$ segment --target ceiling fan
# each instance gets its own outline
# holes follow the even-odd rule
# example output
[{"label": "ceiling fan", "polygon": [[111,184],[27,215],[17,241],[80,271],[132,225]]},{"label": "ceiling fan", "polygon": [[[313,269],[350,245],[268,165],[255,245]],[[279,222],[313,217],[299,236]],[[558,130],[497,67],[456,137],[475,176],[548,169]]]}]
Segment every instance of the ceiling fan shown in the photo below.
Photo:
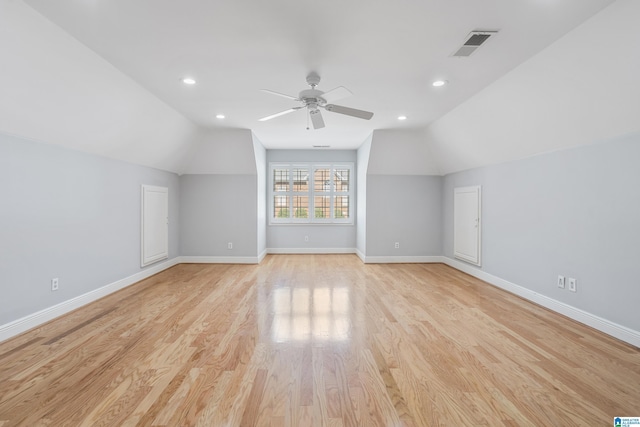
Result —
[{"label": "ceiling fan", "polygon": [[341,86],[326,92],[315,89],[320,81],[320,76],[315,73],[311,73],[307,76],[306,80],[311,88],[301,91],[297,97],[288,95],[273,91],[264,89],[262,91],[300,102],[302,105],[294,107],[278,113],[261,118],[259,121],[266,121],[304,108],[308,109],[310,118],[314,129],[319,129],[325,127],[325,124],[320,109],[324,109],[327,111],[350,116],[367,120],[372,119],[373,113],[366,111],[356,109],[333,104],[331,102],[353,95],[347,88]]}]

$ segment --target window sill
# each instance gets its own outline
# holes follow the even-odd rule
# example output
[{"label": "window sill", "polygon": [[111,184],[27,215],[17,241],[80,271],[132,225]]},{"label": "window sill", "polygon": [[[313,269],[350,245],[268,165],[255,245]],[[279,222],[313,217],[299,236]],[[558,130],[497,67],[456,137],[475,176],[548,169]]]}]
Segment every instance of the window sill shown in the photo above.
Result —
[{"label": "window sill", "polygon": [[267,226],[354,226],[356,222],[268,222]]}]

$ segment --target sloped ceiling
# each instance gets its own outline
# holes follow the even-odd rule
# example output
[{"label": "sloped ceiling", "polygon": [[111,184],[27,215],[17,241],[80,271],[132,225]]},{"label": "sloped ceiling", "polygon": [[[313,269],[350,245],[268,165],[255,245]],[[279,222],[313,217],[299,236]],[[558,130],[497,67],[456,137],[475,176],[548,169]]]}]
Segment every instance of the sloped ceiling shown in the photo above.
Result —
[{"label": "sloped ceiling", "polygon": [[605,142],[623,135],[640,134],[640,50],[637,45],[640,40],[640,2],[631,0],[619,0],[612,5],[568,34],[429,126],[424,133],[430,152],[436,157],[443,174],[512,160],[581,145]]},{"label": "sloped ceiling", "polygon": [[0,131],[9,134],[175,172],[179,171],[192,137],[197,131],[197,126],[55,25],[38,14],[20,1],[0,1],[0,12]]},{"label": "sloped ceiling", "polygon": [[[331,0],[323,2],[275,0],[268,2],[221,2],[153,0],[85,1],[9,0],[0,3],[0,46],[4,66],[0,68],[0,131],[177,172],[192,161],[193,145],[201,143],[203,134],[230,129],[250,129],[267,148],[310,148],[313,143],[348,149],[356,148],[375,130],[421,133],[429,145],[430,161],[441,160],[440,170],[445,172],[503,160],[503,146],[494,144],[495,128],[487,130],[478,125],[472,137],[459,135],[479,110],[473,105],[499,102],[495,114],[505,110],[511,122],[515,113],[507,108],[509,87],[501,88],[515,73],[536,74],[548,60],[526,72],[521,71],[536,55],[613,2],[609,0],[514,1],[502,0],[440,0],[381,2]],[[306,88],[305,77],[312,70],[323,76],[319,89],[328,90],[343,84],[356,94],[337,103],[375,112],[371,122],[325,112],[326,129],[307,131],[304,113],[299,112],[261,123],[257,118],[291,107],[289,100],[260,92],[261,87],[293,95]],[[469,58],[450,57],[474,29],[498,29],[498,35]],[[527,150],[508,152],[511,157],[551,148],[526,141]],[[189,88],[179,81],[187,74],[199,82]],[[444,88],[432,88],[431,81],[442,78],[450,82]],[[530,104],[529,118],[546,110]],[[577,71],[582,65],[557,63]],[[224,121],[214,118],[219,112],[226,115]],[[632,4],[633,0],[617,0],[622,5]],[[604,47],[596,44],[596,58]],[[407,121],[397,121],[400,114],[408,116]],[[476,153],[486,147],[486,156]]]}]

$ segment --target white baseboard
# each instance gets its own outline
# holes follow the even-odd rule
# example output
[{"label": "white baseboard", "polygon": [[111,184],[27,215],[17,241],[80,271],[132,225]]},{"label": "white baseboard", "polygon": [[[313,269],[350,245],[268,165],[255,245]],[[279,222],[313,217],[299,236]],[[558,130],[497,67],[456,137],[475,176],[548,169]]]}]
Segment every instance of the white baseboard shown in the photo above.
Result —
[{"label": "white baseboard", "polygon": [[181,263],[213,263],[258,264],[268,253],[281,254],[304,254],[355,253],[364,263],[443,263],[477,278],[584,324],[640,348],[640,332],[633,330],[538,293],[490,274],[463,262],[443,256],[373,257],[367,257],[358,250],[349,248],[325,248],[315,249],[301,248],[291,249],[269,248],[257,257],[228,257],[184,256],[165,261],[130,276],[61,303],[0,326],[0,342],[36,327],[67,313]]},{"label": "white baseboard", "polygon": [[19,334],[41,325],[47,322],[106,296],[176,265],[180,263],[180,257],[174,258],[154,265],[137,273],[104,286],[53,306],[0,326],[0,342],[6,340]]},{"label": "white baseboard", "polygon": [[364,256],[360,256],[364,263],[370,264],[377,263],[439,263],[443,262],[442,257],[440,256]]},{"label": "white baseboard", "polygon": [[267,253],[272,254],[352,254],[357,253],[356,248],[267,248]]},{"label": "white baseboard", "polygon": [[193,263],[216,264],[257,264],[261,261],[259,256],[252,257],[230,256],[222,257],[224,256],[180,256],[180,263]]},{"label": "white baseboard", "polygon": [[640,332],[615,323],[600,317],[551,298],[483,271],[466,263],[446,257],[441,257],[444,263],[454,268],[528,300],[536,303],[542,306],[621,340],[640,348]]},{"label": "white baseboard", "polygon": [[258,263],[262,262],[262,261],[266,256],[268,252],[267,253],[267,249],[265,249],[260,255],[259,253],[258,259]]}]

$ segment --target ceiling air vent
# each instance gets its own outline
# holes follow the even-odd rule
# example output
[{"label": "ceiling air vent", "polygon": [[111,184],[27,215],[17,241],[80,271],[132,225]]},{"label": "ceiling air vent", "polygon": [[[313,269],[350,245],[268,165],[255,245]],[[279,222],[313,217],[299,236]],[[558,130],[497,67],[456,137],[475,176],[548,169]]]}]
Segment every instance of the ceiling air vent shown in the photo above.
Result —
[{"label": "ceiling air vent", "polygon": [[465,42],[453,55],[455,57],[468,57],[473,53],[491,37],[497,33],[497,31],[473,31],[467,36],[467,40]]}]

